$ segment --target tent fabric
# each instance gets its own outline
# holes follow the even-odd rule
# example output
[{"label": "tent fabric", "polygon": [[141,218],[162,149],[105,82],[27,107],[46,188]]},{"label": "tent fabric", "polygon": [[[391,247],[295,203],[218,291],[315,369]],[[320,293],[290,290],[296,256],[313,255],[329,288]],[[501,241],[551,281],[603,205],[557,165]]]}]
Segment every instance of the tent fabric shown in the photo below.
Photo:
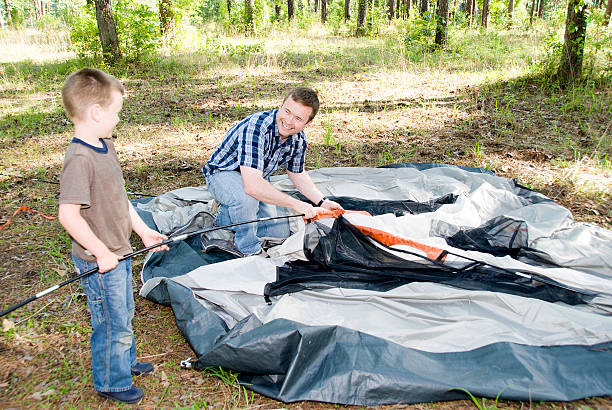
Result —
[{"label": "tent fabric", "polygon": [[[337,219],[326,218],[307,225],[294,217],[291,222],[292,236],[266,253],[272,257],[256,256],[238,259],[223,251],[203,252],[200,237],[173,244],[169,252],[150,254],[143,267],[141,296],[173,308],[177,325],[197,356],[194,368],[218,366],[236,371],[247,388],[285,402],[310,400],[359,405],[427,402],[466,398],[464,389],[477,396],[521,400],[569,400],[612,394],[612,232],[594,225],[574,222],[569,211],[542,195],[485,170],[434,164],[399,164],[386,168],[329,168],[309,172],[313,180],[324,194],[340,201],[347,209],[366,210],[372,215],[348,213]],[[212,225],[216,205],[203,186],[172,192],[135,206],[146,222],[168,234]],[[448,253],[443,260],[430,259],[425,251],[411,246],[415,241]],[[297,195],[286,176],[274,176],[271,182],[282,191]],[[367,233],[381,231],[402,240],[393,245],[382,243]]]}]

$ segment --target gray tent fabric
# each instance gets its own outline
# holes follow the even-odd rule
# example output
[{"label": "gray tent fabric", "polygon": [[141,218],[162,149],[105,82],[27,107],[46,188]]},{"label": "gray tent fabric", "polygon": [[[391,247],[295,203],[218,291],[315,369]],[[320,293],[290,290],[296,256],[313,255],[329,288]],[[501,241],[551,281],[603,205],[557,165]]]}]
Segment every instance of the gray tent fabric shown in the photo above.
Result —
[{"label": "gray tent fabric", "polygon": [[[464,389],[478,396],[516,400],[570,400],[612,394],[612,232],[594,225],[574,222],[570,212],[542,195],[485,170],[436,164],[398,164],[388,168],[330,168],[310,171],[311,178],[326,195],[358,201],[412,201],[424,204],[451,197],[420,213],[344,214],[345,225],[370,228],[450,252],[439,269],[450,270],[474,269],[466,257],[503,269],[506,276],[536,289],[553,283],[581,295],[579,303],[554,302],[505,291],[485,269],[473,277],[489,282],[485,288],[471,289],[452,280],[399,280],[382,289],[375,283],[355,286],[354,278],[337,280],[339,272],[329,272],[334,281],[324,280],[269,297],[272,304],[265,303],[264,292],[289,266],[314,268],[312,276],[325,276],[325,267],[311,264],[313,254],[323,243],[320,239],[341,226],[331,217],[306,226],[302,221],[292,221],[292,236],[263,256],[237,258],[220,251],[202,252],[199,237],[173,245],[169,252],[150,254],[143,267],[141,296],[173,308],[177,325],[197,356],[194,368],[221,367],[237,371],[246,387],[284,402],[307,400],[359,405],[430,402],[466,398]],[[216,205],[203,186],[189,190],[189,199],[173,192],[149,202],[142,200],[135,206],[146,222],[169,234],[191,225],[212,225],[212,218],[204,218],[201,213],[214,214]],[[383,271],[365,267],[369,258],[412,267],[426,265],[434,278],[437,265],[407,245],[386,246],[365,236],[359,238],[373,254],[348,259],[342,263],[354,265],[354,272],[369,272],[365,277],[375,277]],[[271,183],[291,194],[295,189],[285,176],[274,176]],[[175,202],[174,197],[207,202]],[[508,252],[488,252],[489,248]]]}]

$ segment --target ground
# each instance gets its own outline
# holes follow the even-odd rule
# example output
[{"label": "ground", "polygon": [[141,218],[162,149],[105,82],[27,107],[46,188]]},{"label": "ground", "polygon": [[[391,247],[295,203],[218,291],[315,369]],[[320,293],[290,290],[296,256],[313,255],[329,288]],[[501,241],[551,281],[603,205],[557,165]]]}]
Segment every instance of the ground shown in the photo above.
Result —
[{"label": "ground", "polygon": [[[125,83],[127,92],[121,121],[114,135],[129,192],[157,195],[173,189],[205,184],[200,169],[228,127],[251,112],[278,107],[285,92],[295,85],[310,85],[318,90],[323,105],[320,113],[307,131],[309,137],[308,170],[328,166],[376,166],[399,162],[432,162],[485,167],[549,196],[572,212],[576,221],[612,228],[610,192],[612,184],[610,135],[612,90],[608,81],[594,81],[569,91],[547,86],[538,75],[511,74],[493,68],[395,64],[397,56],[386,57],[387,47],[363,41],[358,48],[347,48],[348,41],[331,37],[324,48],[304,52],[294,37],[295,50],[253,57],[230,57],[208,54],[172,55],[144,64],[131,63],[112,71]],[[89,321],[86,300],[78,283],[73,283],[10,314],[0,335],[0,408],[70,407],[75,408],[114,408],[115,404],[98,397],[91,387],[89,340]],[[64,77],[81,62],[62,63],[29,62],[2,62],[0,138],[0,225],[6,223],[15,210],[24,205],[50,216],[57,216],[58,175],[72,126],[62,110],[58,95]],[[133,259],[136,306],[134,325],[139,359],[154,363],[155,374],[135,381],[147,394],[140,407],[245,408],[276,408],[309,409],[345,407],[315,402],[284,404],[247,391],[234,383],[232,373],[217,375],[181,369],[178,363],[194,355],[175,325],[172,310],[139,297],[141,258]],[[73,275],[68,239],[58,222],[31,212],[20,212],[0,232],[0,270],[1,308],[8,307]],[[498,408],[611,408],[611,398],[591,398],[568,403],[499,402]],[[387,407],[391,408],[474,408],[472,400],[455,402]],[[495,399],[480,400],[480,404],[494,405]],[[370,55],[378,55],[378,60],[368,63]],[[142,246],[134,235],[134,248]]]}]

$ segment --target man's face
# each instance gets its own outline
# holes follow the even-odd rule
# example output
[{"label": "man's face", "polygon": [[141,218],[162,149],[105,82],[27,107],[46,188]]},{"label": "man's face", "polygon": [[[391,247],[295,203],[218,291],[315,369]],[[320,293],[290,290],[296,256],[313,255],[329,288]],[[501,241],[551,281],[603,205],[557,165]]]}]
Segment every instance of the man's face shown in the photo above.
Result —
[{"label": "man's face", "polygon": [[311,121],[309,119],[312,112],[312,108],[295,101],[290,97],[284,101],[279,110],[277,116],[277,126],[282,139],[286,139],[290,136],[301,132],[305,127],[309,125]]}]

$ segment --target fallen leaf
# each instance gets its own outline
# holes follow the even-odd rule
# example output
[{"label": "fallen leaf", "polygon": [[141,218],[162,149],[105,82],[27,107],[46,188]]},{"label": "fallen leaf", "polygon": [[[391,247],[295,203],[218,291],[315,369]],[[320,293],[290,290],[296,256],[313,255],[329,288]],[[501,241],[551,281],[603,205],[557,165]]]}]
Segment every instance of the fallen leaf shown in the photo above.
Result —
[{"label": "fallen leaf", "polygon": [[55,389],[50,389],[45,392],[41,394],[41,397],[45,397],[51,395],[55,393]]},{"label": "fallen leaf", "polygon": [[10,330],[11,329],[15,328],[15,323],[7,319],[3,319],[2,322],[3,331],[6,332]]}]

